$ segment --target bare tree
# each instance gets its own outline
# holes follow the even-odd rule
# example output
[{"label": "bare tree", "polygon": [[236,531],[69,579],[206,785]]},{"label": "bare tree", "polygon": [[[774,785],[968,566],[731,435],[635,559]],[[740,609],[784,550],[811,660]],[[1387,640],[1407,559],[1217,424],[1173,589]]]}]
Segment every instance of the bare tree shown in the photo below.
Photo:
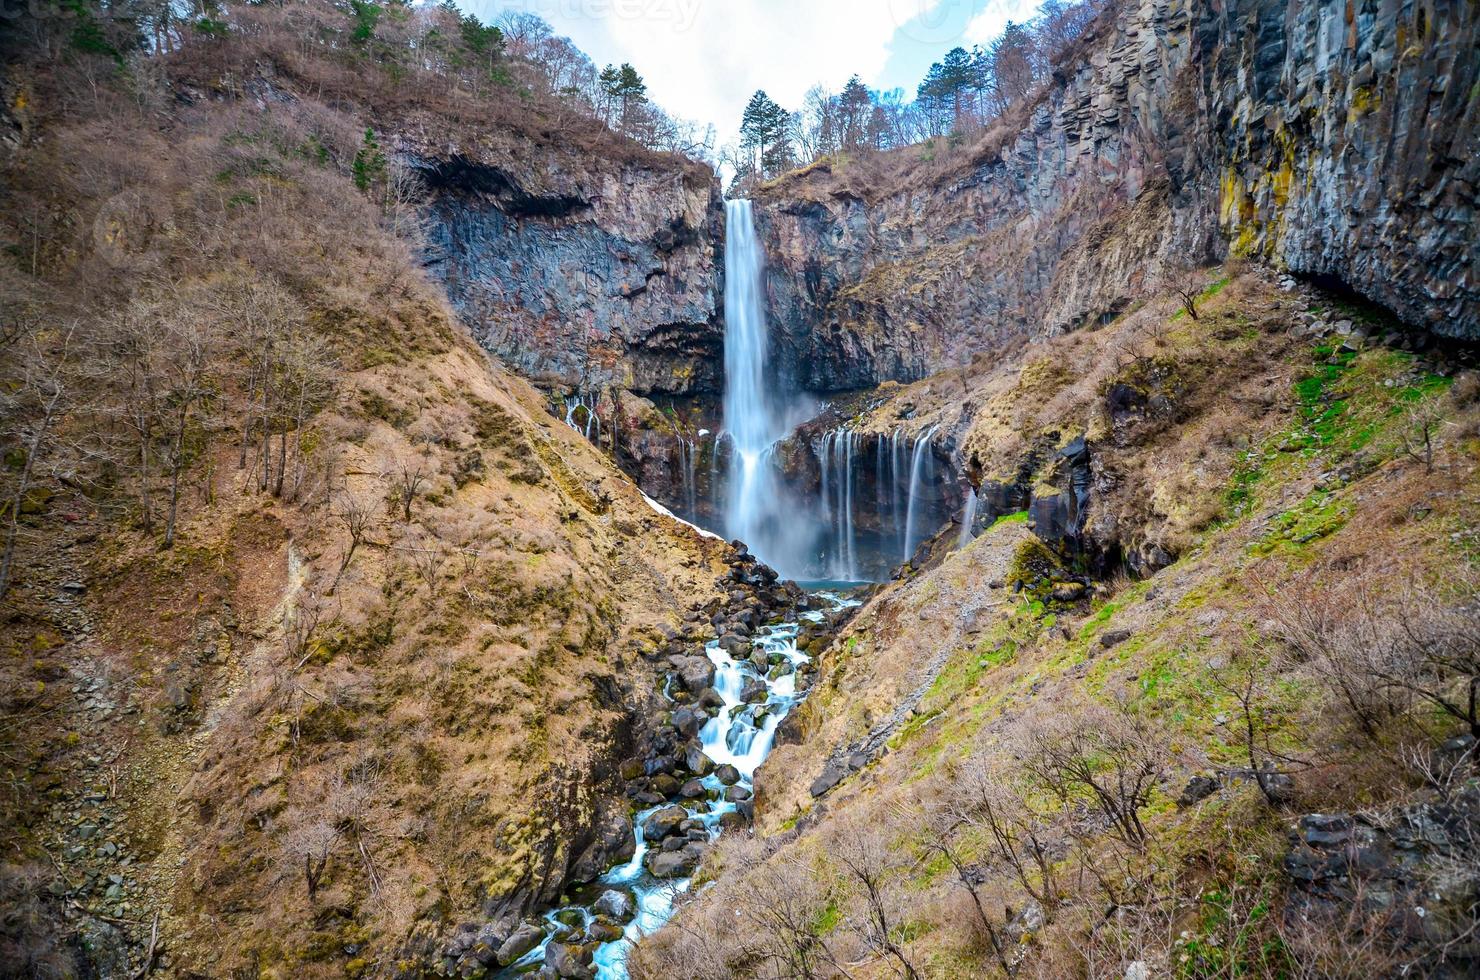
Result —
[{"label": "bare tree", "polygon": [[908,980],[916,980],[922,975],[894,936],[900,923],[892,881],[903,868],[894,856],[876,828],[855,824],[840,829],[834,842],[832,856],[845,872],[845,876],[860,892],[861,910],[848,919],[851,928],[872,951],[892,961],[896,971]]},{"label": "bare tree", "polygon": [[824,902],[822,890],[810,869],[798,859],[779,856],[755,869],[753,880],[736,910],[746,926],[743,944],[747,957],[770,967],[769,975],[781,980],[810,980],[823,974],[823,967],[834,963],[819,927]]},{"label": "bare tree", "polygon": [[956,838],[956,830],[963,822],[953,809],[948,807],[929,813],[926,824],[928,834],[924,846],[927,853],[940,856],[950,865],[959,885],[967,894],[972,904],[979,925],[1005,975],[1011,975],[1012,969],[999,925],[988,912],[981,894],[979,869],[966,858]]},{"label": "bare tree", "polygon": [[349,540],[339,567],[329,591],[330,596],[335,593],[356,552],[364,541],[378,514],[378,506],[374,502],[347,489],[339,494],[334,510],[335,516],[348,534]]},{"label": "bare tree", "polygon": [[397,462],[394,469],[394,496],[403,518],[403,523],[411,523],[413,516],[413,506],[430,477],[425,457],[417,457],[413,459],[403,459]]},{"label": "bare tree", "polygon": [[175,541],[182,474],[193,456],[192,445],[201,413],[216,396],[218,389],[212,374],[217,355],[217,336],[211,327],[181,308],[165,319],[158,327],[165,338],[163,346],[164,362],[161,366],[164,380],[162,401],[167,410],[160,419],[170,481],[164,547],[172,547]]},{"label": "bare tree", "polygon": [[312,655],[314,637],[327,612],[328,606],[326,599],[313,587],[304,587],[286,616],[283,633],[284,649],[288,659],[293,662],[293,670],[299,670]]},{"label": "bare tree", "polygon": [[1406,424],[1400,435],[1401,446],[1408,457],[1423,464],[1426,473],[1433,474],[1435,466],[1435,451],[1438,432],[1446,424],[1439,401],[1433,398],[1426,398],[1409,408],[1405,415]]},{"label": "bare tree", "polygon": [[302,865],[308,900],[314,902],[329,861],[341,836],[339,830],[327,816],[289,813],[288,819],[293,824],[283,837],[281,846],[285,859],[295,866]]},{"label": "bare tree", "polygon": [[1009,868],[1024,890],[1042,906],[1046,917],[1051,918],[1060,901],[1054,854],[1045,823],[1033,815],[1020,796],[978,757],[970,762],[953,787],[953,794],[947,804],[956,820],[985,830],[997,857]]},{"label": "bare tree", "polygon": [[1136,849],[1144,848],[1148,835],[1140,816],[1164,770],[1167,754],[1148,721],[1120,705],[1115,709],[1091,709],[1045,723],[1030,735],[1031,748],[1025,767],[1040,779],[1045,787],[1066,802],[1087,791],[1109,824],[1111,832]]},{"label": "bare tree", "polygon": [[15,372],[3,396],[6,441],[15,444],[22,458],[9,492],[3,550],[0,554],[0,598],[7,593],[12,583],[14,563],[22,516],[41,470],[39,465],[54,447],[57,424],[67,408],[70,391],[65,373],[70,364],[74,331],[70,326],[55,335],[40,331],[33,332],[18,348]]},{"label": "bare tree", "polygon": [[1166,277],[1166,287],[1176,295],[1184,312],[1194,321],[1199,319],[1199,304],[1204,288],[1204,278],[1199,268],[1192,264],[1184,261],[1175,263],[1169,270]]},{"label": "bare tree", "polygon": [[1266,723],[1268,693],[1257,663],[1251,659],[1240,665],[1227,667],[1214,673],[1213,685],[1237,701],[1242,719],[1242,738],[1251,773],[1267,803],[1278,810],[1291,801],[1288,777],[1294,771],[1308,767],[1296,759],[1274,750],[1270,743],[1269,727]]}]

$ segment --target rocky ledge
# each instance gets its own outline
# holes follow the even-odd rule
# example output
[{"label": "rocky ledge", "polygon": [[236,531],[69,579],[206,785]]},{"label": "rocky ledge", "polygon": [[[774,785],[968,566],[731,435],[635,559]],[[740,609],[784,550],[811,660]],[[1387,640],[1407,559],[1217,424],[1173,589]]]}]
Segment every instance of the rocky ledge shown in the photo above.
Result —
[{"label": "rocky ledge", "polygon": [[424,208],[430,245],[426,261],[483,347],[543,386],[588,392],[614,387],[642,393],[682,394],[720,390],[724,332],[718,308],[722,271],[723,211],[718,182],[707,166],[661,157],[630,160],[563,156],[529,147],[525,155],[505,155],[482,149],[409,146],[404,153],[431,194]]}]

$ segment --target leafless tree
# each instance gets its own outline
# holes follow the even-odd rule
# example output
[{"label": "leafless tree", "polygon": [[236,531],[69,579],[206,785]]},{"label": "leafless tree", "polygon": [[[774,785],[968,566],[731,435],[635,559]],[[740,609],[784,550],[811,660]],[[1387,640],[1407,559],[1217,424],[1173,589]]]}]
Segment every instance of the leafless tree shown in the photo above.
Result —
[{"label": "leafless tree", "polygon": [[1184,312],[1194,321],[1199,320],[1199,303],[1205,287],[1202,271],[1196,266],[1188,262],[1175,262],[1169,269],[1165,279],[1166,287],[1176,295]]},{"label": "leafless tree", "polygon": [[1213,685],[1233,698],[1238,704],[1242,722],[1241,729],[1244,751],[1249,763],[1250,771],[1267,803],[1278,810],[1290,803],[1287,781],[1291,773],[1309,766],[1287,754],[1275,751],[1271,745],[1269,727],[1266,721],[1268,696],[1267,685],[1257,662],[1250,658],[1241,664],[1231,665],[1213,673]]},{"label": "leafless tree", "polygon": [[403,523],[410,524],[413,518],[413,506],[430,477],[426,459],[422,457],[399,460],[394,467],[395,480],[394,485],[394,496],[403,518]]},{"label": "leafless tree", "polygon": [[197,430],[201,415],[220,390],[212,373],[219,353],[216,333],[208,322],[203,322],[183,308],[172,308],[157,326],[165,341],[161,344],[162,402],[165,411],[160,420],[161,435],[165,445],[165,461],[169,474],[169,490],[164,547],[172,547],[175,541],[182,475],[194,454],[194,443],[203,438]]},{"label": "leafless tree", "polygon": [[291,829],[285,833],[281,845],[285,858],[295,866],[302,865],[308,899],[314,902],[326,868],[341,835],[334,823],[324,815],[290,814]]},{"label": "leafless tree", "polygon": [[288,659],[293,662],[293,670],[299,670],[313,654],[313,641],[319,626],[328,612],[328,603],[325,597],[312,587],[304,587],[286,616],[283,632],[284,649]]},{"label": "leafless tree", "polygon": [[957,820],[986,831],[996,857],[1009,868],[1024,890],[1040,904],[1050,920],[1060,901],[1060,890],[1057,881],[1056,862],[1046,823],[1035,816],[1015,791],[980,756],[969,762],[957,779],[947,805]]},{"label": "leafless tree", "polygon": [[1401,446],[1408,457],[1423,464],[1427,474],[1434,473],[1436,443],[1439,431],[1446,423],[1439,400],[1432,398],[1425,398],[1408,409],[1405,415],[1406,424],[1400,435]]},{"label": "leafless tree", "polygon": [[950,865],[959,885],[969,898],[980,928],[1005,975],[1010,975],[1012,971],[1000,925],[988,911],[981,893],[981,880],[980,869],[967,859],[958,842],[956,832],[963,821],[952,806],[935,810],[927,816],[924,851],[942,858]]},{"label": "leafless tree", "polygon": [[339,567],[329,591],[330,596],[335,593],[356,552],[363,543],[378,514],[377,503],[346,489],[338,495],[333,513],[350,537]]},{"label": "leafless tree", "polygon": [[73,354],[74,327],[69,326],[54,332],[37,330],[19,344],[13,361],[14,372],[1,395],[6,441],[14,444],[21,457],[21,465],[13,478],[8,497],[3,550],[0,554],[0,598],[7,593],[12,583],[16,550],[21,527],[21,518],[41,472],[40,465],[55,446],[57,425],[67,409],[70,392],[67,373]]},{"label": "leafless tree", "polygon": [[1137,850],[1145,847],[1148,834],[1140,816],[1164,770],[1167,753],[1149,722],[1121,705],[1114,709],[1089,709],[1042,724],[1030,734],[1030,752],[1025,765],[1052,793],[1067,801],[1086,791],[1108,822],[1112,832]]},{"label": "leafless tree", "polygon": [[747,958],[766,965],[767,975],[780,980],[808,980],[823,975],[824,967],[834,963],[825,938],[818,930],[824,902],[823,891],[811,870],[798,859],[779,856],[756,868],[737,911],[745,924],[743,945]]},{"label": "leafless tree", "polygon": [[832,849],[832,857],[843,870],[847,879],[859,892],[859,909],[848,917],[849,925],[866,946],[892,963],[896,972],[909,980],[917,980],[921,975],[906,951],[895,938],[900,921],[893,881],[903,867],[881,835],[880,828],[854,824],[839,830]]}]

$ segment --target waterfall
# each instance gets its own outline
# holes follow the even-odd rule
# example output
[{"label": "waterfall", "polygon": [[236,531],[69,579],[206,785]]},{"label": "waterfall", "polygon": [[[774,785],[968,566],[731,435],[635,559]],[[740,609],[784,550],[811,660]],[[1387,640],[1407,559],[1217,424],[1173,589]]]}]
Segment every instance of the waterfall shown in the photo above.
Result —
[{"label": "waterfall", "polygon": [[907,551],[907,543],[904,537],[906,529],[900,518],[902,511],[900,493],[900,482],[903,446],[901,429],[896,428],[890,438],[890,472],[891,518],[900,535],[900,549]]},{"label": "waterfall", "polygon": [[974,489],[967,487],[967,498],[963,513],[961,530],[957,544],[958,549],[964,547],[974,539],[974,527],[978,511],[979,499]]},{"label": "waterfall", "polygon": [[841,434],[840,441],[843,459],[843,545],[842,552],[844,564],[842,571],[844,580],[855,582],[858,578],[854,516],[854,453],[855,435],[850,431],[844,430]]},{"label": "waterfall", "polygon": [[724,419],[733,447],[726,511],[728,536],[745,542],[756,556],[785,575],[795,574],[800,565],[801,544],[794,517],[782,501],[772,459],[776,444],[786,433],[782,407],[776,405],[767,386],[768,337],[764,297],[764,254],[754,229],[751,202],[735,199],[726,204],[725,371]]},{"label": "waterfall", "polygon": [[827,558],[824,568],[829,577],[845,581],[858,581],[860,577],[855,512],[857,473],[855,466],[857,433],[841,428],[824,433],[816,449],[820,476],[820,519],[826,532]]},{"label": "waterfall", "polygon": [[[596,400],[594,395],[589,403],[583,394],[565,398],[565,423],[588,440],[600,441],[600,419],[595,410]],[[584,411],[585,417],[584,423],[576,416],[579,411]]]},{"label": "waterfall", "polygon": [[939,426],[930,428],[915,440],[910,469],[910,480],[908,488],[908,501],[902,562],[909,562],[918,543],[916,539],[917,516],[919,499],[923,493],[924,479],[927,474],[933,475],[933,454],[931,450],[931,440]]},{"label": "waterfall", "polygon": [[684,504],[685,516],[691,521],[695,520],[698,512],[697,501],[697,461],[696,456],[699,447],[696,441],[679,436],[677,440],[677,450],[680,481]]}]

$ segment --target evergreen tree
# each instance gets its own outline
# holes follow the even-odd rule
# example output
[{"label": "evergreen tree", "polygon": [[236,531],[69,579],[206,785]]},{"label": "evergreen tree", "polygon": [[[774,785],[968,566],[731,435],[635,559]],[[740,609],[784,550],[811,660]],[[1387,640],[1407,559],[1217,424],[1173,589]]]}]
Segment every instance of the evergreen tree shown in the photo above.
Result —
[{"label": "evergreen tree", "polygon": [[788,136],[792,122],[791,115],[762,90],[757,90],[743,113],[741,129],[742,148],[762,176],[774,176],[791,164],[790,142]]},{"label": "evergreen tree", "polygon": [[858,150],[869,143],[868,130],[874,107],[871,95],[858,76],[854,75],[849,80],[838,98],[839,126],[842,145],[845,149]]},{"label": "evergreen tree", "polygon": [[374,185],[384,178],[387,170],[387,161],[376,139],[373,129],[366,128],[361,146],[357,151],[352,164],[352,174],[355,185],[361,192],[369,192]]},{"label": "evergreen tree", "polygon": [[382,7],[374,0],[349,0],[351,11],[355,24],[351,32],[351,39],[355,44],[363,46],[371,40],[382,13]]},{"label": "evergreen tree", "polygon": [[647,102],[647,87],[644,80],[631,64],[625,63],[619,67],[607,65],[597,78],[602,90],[617,111],[619,128],[624,133],[631,131],[634,111]]}]

